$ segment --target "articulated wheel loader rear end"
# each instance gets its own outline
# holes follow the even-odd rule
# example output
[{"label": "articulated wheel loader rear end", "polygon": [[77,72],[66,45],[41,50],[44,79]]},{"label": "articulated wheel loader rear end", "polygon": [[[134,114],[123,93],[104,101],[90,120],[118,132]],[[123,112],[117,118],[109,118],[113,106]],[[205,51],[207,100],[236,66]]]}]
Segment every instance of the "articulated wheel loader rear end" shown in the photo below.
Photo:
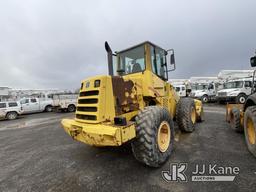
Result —
[{"label": "articulated wheel loader rear end", "polygon": [[[255,71],[254,71],[252,83],[253,86],[251,95],[247,98],[245,103],[243,104],[227,104],[226,111],[226,119],[230,124],[231,128],[237,132],[244,132],[246,143],[249,151],[256,157],[256,93],[255,89],[256,85],[254,79],[255,75]],[[252,68],[256,66],[256,56],[255,56],[250,59]]]},{"label": "articulated wheel loader rear end", "polygon": [[[106,41],[105,46],[108,56],[108,61],[109,75],[105,76],[98,76],[86,79],[82,81],[75,119],[63,119],[62,124],[66,132],[74,139],[90,145],[99,146],[120,146],[130,141],[135,158],[139,161],[151,167],[158,167],[168,159],[172,152],[174,140],[174,118],[180,129],[185,132],[193,132],[197,121],[203,121],[203,109],[201,101],[185,98],[181,99],[176,93],[172,85],[167,82],[169,72],[175,69],[174,51],[172,49],[167,51],[157,46],[150,42],[145,42],[114,54]],[[116,57],[116,65],[113,64],[113,57]],[[168,52],[170,61],[167,65],[167,58]]]}]

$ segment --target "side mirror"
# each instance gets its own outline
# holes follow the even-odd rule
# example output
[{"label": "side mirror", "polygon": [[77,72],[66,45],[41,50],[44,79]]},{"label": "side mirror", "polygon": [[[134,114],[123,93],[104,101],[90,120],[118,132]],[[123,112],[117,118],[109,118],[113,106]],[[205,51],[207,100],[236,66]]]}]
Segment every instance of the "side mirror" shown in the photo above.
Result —
[{"label": "side mirror", "polygon": [[170,52],[170,62],[169,60],[170,64],[170,69],[167,68],[167,70],[168,72],[173,71],[176,69],[175,58],[174,54],[174,50],[173,49],[169,49],[169,50],[166,51],[169,52]]},{"label": "side mirror", "polygon": [[252,57],[250,59],[251,67],[256,67],[256,56]]}]

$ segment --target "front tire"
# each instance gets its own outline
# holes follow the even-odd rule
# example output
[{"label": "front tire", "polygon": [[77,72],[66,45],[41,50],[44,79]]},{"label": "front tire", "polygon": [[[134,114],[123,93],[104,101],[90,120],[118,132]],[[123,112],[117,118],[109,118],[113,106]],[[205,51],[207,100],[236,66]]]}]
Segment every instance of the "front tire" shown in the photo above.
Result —
[{"label": "front tire", "polygon": [[196,110],[194,100],[190,98],[181,98],[178,103],[177,106],[176,111],[176,115],[177,123],[181,131],[190,133],[194,131],[195,127],[196,119]]},{"label": "front tire", "polygon": [[12,112],[8,112],[6,116],[6,117],[8,120],[12,120],[17,119],[18,115],[17,112],[13,112],[15,111]]},{"label": "front tire", "polygon": [[203,95],[201,98],[202,102],[204,103],[208,103],[209,101],[209,99],[207,95]]},{"label": "front tire", "polygon": [[246,94],[239,94],[236,98],[236,103],[240,104],[244,104],[246,100],[247,96]]},{"label": "front tire", "polygon": [[251,106],[246,109],[244,119],[244,126],[245,138],[248,149],[256,158],[256,106]]},{"label": "front tire", "polygon": [[161,107],[155,106],[148,106],[140,112],[136,118],[136,137],[132,143],[132,150],[134,155],[137,160],[151,167],[158,167],[162,165],[168,159],[171,154],[173,149],[174,137],[174,124],[172,119],[167,109]]}]

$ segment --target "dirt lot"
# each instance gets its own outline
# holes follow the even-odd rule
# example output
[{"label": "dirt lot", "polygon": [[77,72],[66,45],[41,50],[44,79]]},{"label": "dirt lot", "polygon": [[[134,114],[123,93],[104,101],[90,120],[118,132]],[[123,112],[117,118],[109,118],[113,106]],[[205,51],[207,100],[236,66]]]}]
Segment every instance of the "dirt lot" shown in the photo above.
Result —
[{"label": "dirt lot", "polygon": [[[74,115],[66,113],[62,114],[58,113],[43,113],[32,115],[28,115],[23,118],[12,121],[0,121],[0,191],[256,191],[256,159],[248,152],[245,144],[243,135],[233,132],[225,121],[225,107],[212,104],[205,106],[205,122],[197,125],[195,133],[189,134],[177,134],[175,148],[170,159],[163,167],[156,169],[149,168],[137,162],[134,158],[129,146],[125,146],[120,148],[94,148],[72,140],[63,130],[60,125],[60,119],[66,117],[71,117]],[[191,182],[191,173],[197,163],[201,164],[216,164],[220,166],[239,166],[240,172],[233,182]],[[170,169],[170,163],[179,163],[181,162],[188,164],[187,174],[188,182],[165,182],[161,175],[162,171]]]}]

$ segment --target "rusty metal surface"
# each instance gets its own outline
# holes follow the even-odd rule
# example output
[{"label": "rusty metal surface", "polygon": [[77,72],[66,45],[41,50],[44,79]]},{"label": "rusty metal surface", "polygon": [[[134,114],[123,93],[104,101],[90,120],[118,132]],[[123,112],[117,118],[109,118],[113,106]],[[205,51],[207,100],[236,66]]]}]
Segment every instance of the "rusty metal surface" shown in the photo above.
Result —
[{"label": "rusty metal surface", "polygon": [[124,80],[124,78],[119,76],[113,76],[112,79],[113,90],[113,94],[115,98],[115,107],[116,115],[121,115],[121,114],[137,110],[139,110],[139,105],[137,95],[137,88],[135,84],[132,80]]}]

